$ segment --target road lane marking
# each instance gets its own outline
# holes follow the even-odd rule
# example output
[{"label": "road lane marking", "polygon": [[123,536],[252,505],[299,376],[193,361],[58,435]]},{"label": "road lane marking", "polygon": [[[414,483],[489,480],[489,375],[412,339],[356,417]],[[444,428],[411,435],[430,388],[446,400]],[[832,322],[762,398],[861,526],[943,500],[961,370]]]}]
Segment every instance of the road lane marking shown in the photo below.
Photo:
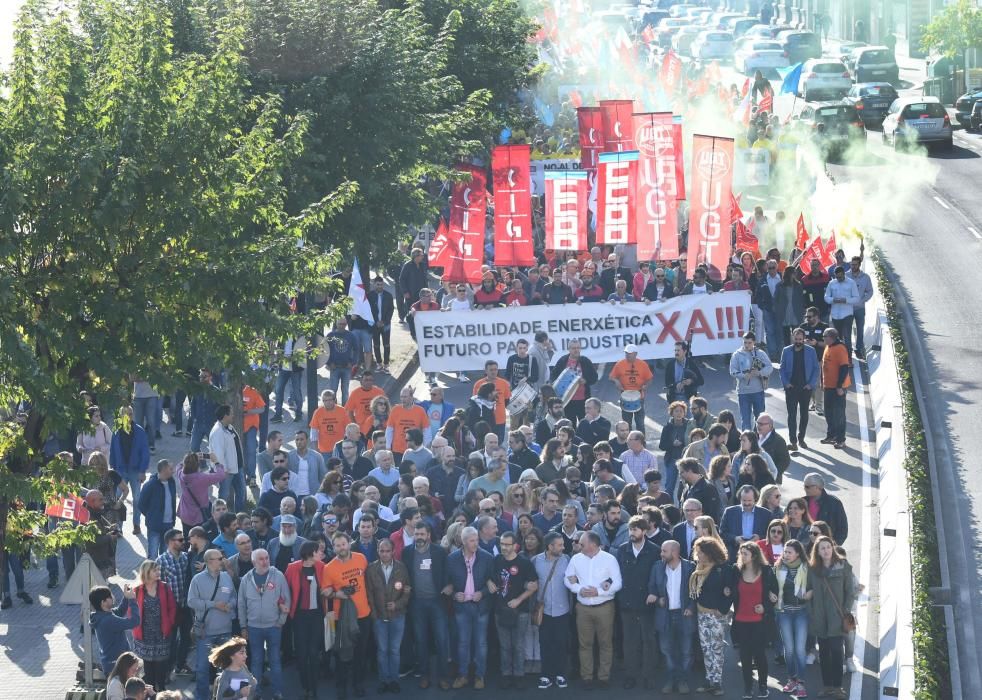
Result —
[{"label": "road lane marking", "polygon": [[982,234],[979,233],[976,229],[972,227],[968,227],[968,231],[977,239],[978,239],[982,240]]},{"label": "road lane marking", "polygon": [[872,545],[871,534],[873,501],[871,479],[871,456],[873,448],[870,442],[869,428],[866,414],[867,404],[866,391],[859,362],[855,362],[853,368],[853,378],[856,389],[860,440],[862,456],[862,484],[861,501],[862,511],[861,522],[862,544],[860,549],[859,580],[867,588],[856,597],[857,623],[853,658],[857,660],[857,672],[851,674],[849,693],[850,700],[860,700],[862,696],[862,687],[865,676],[865,661],[866,639],[869,632],[868,626],[871,559],[870,553]]},{"label": "road lane marking", "polygon": [[951,208],[943,199],[938,196],[934,196],[933,199],[944,208],[949,211]]}]

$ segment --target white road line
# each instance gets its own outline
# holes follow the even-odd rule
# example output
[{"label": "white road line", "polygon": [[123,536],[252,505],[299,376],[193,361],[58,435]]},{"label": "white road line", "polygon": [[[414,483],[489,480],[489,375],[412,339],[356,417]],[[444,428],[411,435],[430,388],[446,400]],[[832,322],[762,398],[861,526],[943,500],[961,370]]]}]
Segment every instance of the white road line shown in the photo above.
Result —
[{"label": "white road line", "polygon": [[869,595],[872,537],[871,526],[873,502],[871,479],[871,456],[873,448],[868,431],[866,392],[859,363],[855,363],[853,369],[853,377],[856,388],[860,440],[862,451],[862,500],[861,531],[862,535],[858,576],[860,583],[867,587],[865,591],[857,596],[857,627],[854,648],[854,657],[857,661],[857,672],[851,675],[849,694],[850,700],[860,700],[862,696],[862,686],[865,675],[864,663],[866,640],[868,633]]},{"label": "white road line", "polygon": [[976,229],[972,227],[968,227],[968,231],[977,239],[978,239],[982,240],[982,234],[979,233]]},{"label": "white road line", "polygon": [[951,207],[941,198],[938,196],[933,196],[934,200],[944,208],[949,211]]}]

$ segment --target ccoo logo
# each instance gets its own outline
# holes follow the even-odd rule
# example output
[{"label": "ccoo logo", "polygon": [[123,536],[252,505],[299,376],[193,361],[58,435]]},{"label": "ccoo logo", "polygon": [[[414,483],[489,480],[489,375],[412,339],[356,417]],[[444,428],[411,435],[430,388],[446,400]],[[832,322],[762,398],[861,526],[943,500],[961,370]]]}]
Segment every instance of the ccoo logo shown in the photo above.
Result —
[{"label": "ccoo logo", "polygon": [[649,124],[640,125],[636,130],[635,137],[636,147],[646,156],[652,158],[663,154],[673,146],[671,127],[659,124]]},{"label": "ccoo logo", "polygon": [[718,177],[722,177],[729,173],[731,166],[730,158],[724,151],[716,150],[710,147],[699,151],[695,160],[698,171],[705,178]]}]

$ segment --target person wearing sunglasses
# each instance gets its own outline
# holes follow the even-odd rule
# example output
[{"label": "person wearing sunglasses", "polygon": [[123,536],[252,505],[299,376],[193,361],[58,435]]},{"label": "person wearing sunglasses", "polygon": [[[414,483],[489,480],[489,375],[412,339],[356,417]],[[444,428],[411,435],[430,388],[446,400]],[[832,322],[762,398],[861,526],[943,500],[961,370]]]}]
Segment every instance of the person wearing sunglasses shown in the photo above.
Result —
[{"label": "person wearing sunglasses", "polygon": [[193,614],[188,605],[187,597],[192,575],[189,557],[185,549],[185,537],[180,529],[172,528],[164,533],[163,538],[165,550],[155,559],[160,571],[160,580],[165,583],[173,594],[176,605],[176,634],[171,637],[171,663],[178,674],[190,674],[191,670],[186,664],[191,642],[191,630]]}]

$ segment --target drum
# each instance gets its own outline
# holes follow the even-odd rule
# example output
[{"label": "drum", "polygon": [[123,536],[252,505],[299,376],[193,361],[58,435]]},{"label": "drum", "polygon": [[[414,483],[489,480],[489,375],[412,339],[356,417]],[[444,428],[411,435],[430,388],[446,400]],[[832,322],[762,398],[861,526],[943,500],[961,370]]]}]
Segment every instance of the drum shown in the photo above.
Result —
[{"label": "drum", "polygon": [[621,392],[620,400],[622,411],[628,413],[635,413],[641,410],[643,405],[641,394],[642,392],[630,390]]},{"label": "drum", "polygon": [[531,404],[537,396],[535,389],[528,382],[521,382],[514,388],[506,410],[509,415],[514,416],[519,415],[525,411]]},{"label": "drum", "polygon": [[570,368],[566,368],[557,378],[552,384],[557,396],[561,398],[564,406],[570,402],[577,389],[580,375]]}]

